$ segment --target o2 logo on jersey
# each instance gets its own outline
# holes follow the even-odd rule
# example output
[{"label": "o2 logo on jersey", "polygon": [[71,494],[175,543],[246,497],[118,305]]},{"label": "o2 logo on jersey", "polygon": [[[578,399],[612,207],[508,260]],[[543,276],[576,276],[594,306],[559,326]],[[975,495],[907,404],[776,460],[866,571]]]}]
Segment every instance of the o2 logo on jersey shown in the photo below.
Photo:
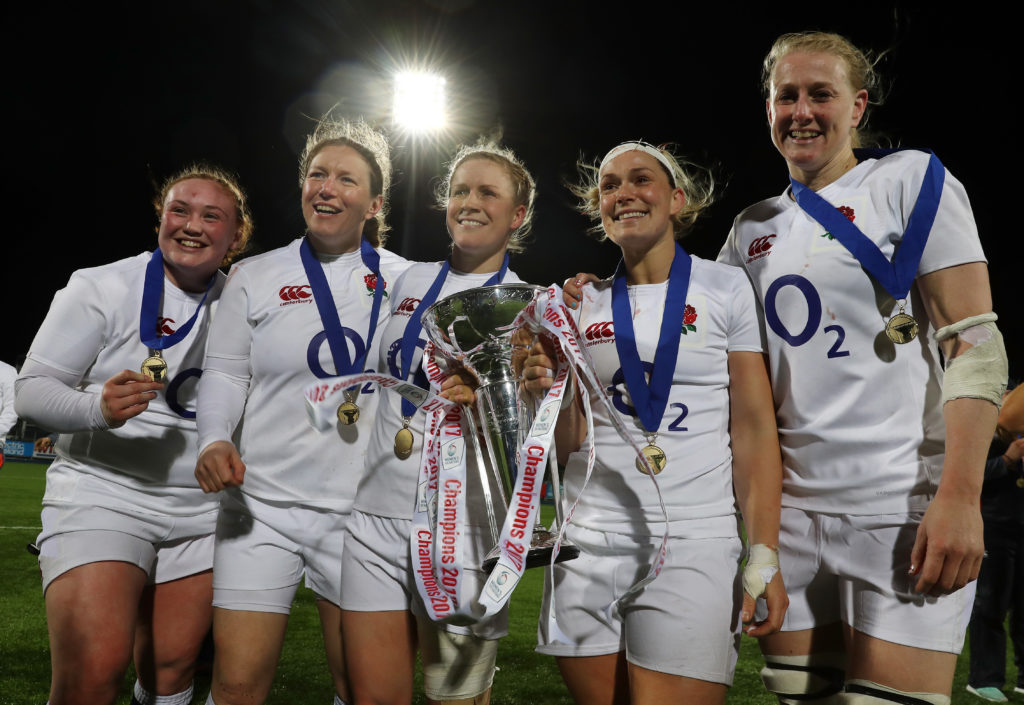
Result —
[{"label": "o2 logo on jersey", "polygon": [[157,321],[157,331],[160,335],[165,336],[173,334],[177,329],[172,325],[176,322],[173,319],[160,317]]},{"label": "o2 logo on jersey", "polygon": [[[307,348],[307,364],[310,370],[317,378],[324,379],[337,376],[335,372],[326,372],[320,362],[320,354],[322,346],[327,342],[326,331],[322,331],[312,338]],[[363,358],[366,353],[366,346],[360,335],[352,329],[342,326],[344,337],[347,345],[351,343],[348,347],[349,359],[353,361]]]},{"label": "o2 logo on jersey", "polygon": [[748,264],[754,261],[768,256],[771,252],[771,248],[774,243],[771,241],[778,236],[773,233],[769,235],[756,238],[752,241],[748,247],[748,258],[745,262]]},{"label": "o2 logo on jersey", "polygon": [[[402,340],[398,339],[389,347],[387,355],[387,363],[390,374],[394,377],[401,378],[401,371],[399,363],[399,358],[402,344]],[[416,346],[421,352],[425,349],[426,341],[418,338]]]},{"label": "o2 logo on jersey", "polygon": [[[621,389],[625,388],[625,379],[623,371],[621,367],[613,374],[612,383],[605,391],[612,397],[613,405],[621,414],[637,418],[637,410],[625,401]],[[689,429],[681,424],[688,414],[688,407],[681,402],[671,403],[668,408],[676,409],[680,412],[667,427],[666,431],[685,431]],[[649,381],[650,376],[653,372],[653,362],[642,361],[645,376],[645,380]]]},{"label": "o2 logo on jersey", "polygon": [[190,379],[195,378],[197,385],[199,379],[202,375],[202,370],[198,368],[189,368],[176,374],[165,389],[165,399],[169,408],[181,417],[187,419],[196,419],[196,412],[185,407],[179,400],[179,395],[182,385]]},{"label": "o2 logo on jersey", "polygon": [[[780,277],[773,282],[766,291],[764,304],[766,321],[773,332],[793,347],[803,346],[814,336],[821,322],[822,305],[820,296],[811,282],[802,276],[793,274]],[[777,301],[780,292],[787,287],[794,287],[803,295],[807,306],[807,320],[802,330],[797,333],[791,332],[782,321],[778,314]],[[829,325],[822,328],[823,333],[835,333],[836,339],[827,353],[827,358],[837,358],[849,356],[851,352],[840,349],[845,340],[845,329],[840,325]]]}]

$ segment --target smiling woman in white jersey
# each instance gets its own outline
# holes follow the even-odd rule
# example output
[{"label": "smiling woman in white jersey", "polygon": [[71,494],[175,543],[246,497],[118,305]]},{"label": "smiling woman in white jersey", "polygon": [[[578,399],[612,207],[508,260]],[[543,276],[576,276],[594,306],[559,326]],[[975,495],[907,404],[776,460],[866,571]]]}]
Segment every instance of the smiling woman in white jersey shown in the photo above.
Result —
[{"label": "smiling woman in white jersey", "polygon": [[[343,630],[357,703],[408,703],[412,696],[413,669],[418,646],[424,667],[426,693],[431,702],[485,703],[493,677],[497,640],[508,632],[506,612],[470,628],[436,625],[429,619],[417,589],[410,557],[410,537],[424,437],[425,416],[389,389],[382,398],[367,455],[367,468],[357,493],[343,567]],[[457,292],[481,286],[522,281],[508,268],[508,251],[519,251],[530,228],[535,191],[532,177],[511,151],[488,142],[459,148],[436,195],[451,238],[451,256],[444,262],[415,264],[396,282],[391,319],[381,337],[380,365],[393,375],[426,386],[420,360],[427,337],[419,317],[432,303]],[[478,565],[493,542],[484,516],[484,496],[480,487],[470,482],[468,532],[467,593],[479,591],[484,579]],[[468,390],[453,383],[442,392],[454,401],[467,401]],[[475,456],[466,461],[473,468]]]},{"label": "smiling woman in white jersey", "polygon": [[719,260],[744,267],[762,303],[784,462],[780,555],[791,604],[782,632],[760,642],[766,661],[762,679],[785,702],[834,702],[880,705],[896,702],[948,704],[956,656],[961,649],[983,550],[979,499],[986,454],[1008,368],[993,312],[986,265],[964,187],[927,151],[856,150],[876,78],[867,56],[838,34],[807,33],[780,36],[764,61],[764,85],[771,138],[787,164],[791,184],[783,194],[748,208],[738,216]]},{"label": "smiling woman in white jersey", "polygon": [[[687,255],[678,241],[711,200],[710,184],[685,171],[668,151],[642,142],[627,142],[609,151],[598,167],[583,167],[583,183],[573,189],[581,199],[581,210],[600,222],[601,232],[621,249],[622,259],[614,277],[584,287],[577,307],[578,325],[597,374],[615,409],[592,403],[593,438],[587,438],[587,420],[579,400],[563,410],[558,420],[557,442],[568,501],[580,500],[565,535],[582,550],[579,558],[556,565],[541,615],[539,651],[555,656],[576,703],[607,705],[641,702],[723,703],[737,661],[741,608],[749,622],[755,598],[766,596],[771,617],[747,630],[758,637],[776,629],[785,610],[785,590],[774,570],[781,471],[771,396],[751,287],[739,271]],[[751,575],[765,579],[741,599],[739,564],[742,550],[735,509],[737,497],[751,545]],[[524,368],[529,389],[551,387],[552,356],[535,347]],[[585,486],[590,452],[594,459],[593,475]],[[667,559],[659,568],[659,546],[667,548]],[[633,444],[639,446],[648,463],[639,460]],[[620,426],[634,444],[622,441]],[[655,578],[641,585],[644,574]]]},{"label": "smiling woman in white jersey", "polygon": [[18,415],[59,433],[55,460],[48,469],[39,546],[51,650],[52,673],[50,703],[113,703],[133,654],[138,678],[132,703],[182,705],[191,702],[193,665],[210,624],[211,572],[217,503],[201,493],[192,476],[196,455],[195,395],[211,317],[226,278],[217,270],[245,247],[253,228],[243,193],[233,178],[213,167],[193,166],[166,180],[155,201],[160,223],[156,250],[100,267],[78,270],[56,297],[34,341],[17,384]]},{"label": "smiling woman in white jersey", "polygon": [[378,395],[371,389],[353,388],[339,410],[336,432],[320,433],[307,422],[303,399],[304,388],[322,379],[362,371],[377,358],[378,332],[387,319],[391,287],[408,262],[380,247],[385,230],[383,216],[390,177],[389,149],[383,135],[363,123],[324,118],[310,136],[300,160],[301,204],[307,228],[305,236],[282,248],[246,260],[232,269],[210,338],[199,400],[200,457],[194,473],[206,492],[223,492],[214,564],[214,624],[215,656],[210,701],[220,705],[262,703],[269,693],[283,641],[290,606],[302,574],[316,597],[337,703],[348,697],[340,632],[340,578],[344,530],[358,481]]}]

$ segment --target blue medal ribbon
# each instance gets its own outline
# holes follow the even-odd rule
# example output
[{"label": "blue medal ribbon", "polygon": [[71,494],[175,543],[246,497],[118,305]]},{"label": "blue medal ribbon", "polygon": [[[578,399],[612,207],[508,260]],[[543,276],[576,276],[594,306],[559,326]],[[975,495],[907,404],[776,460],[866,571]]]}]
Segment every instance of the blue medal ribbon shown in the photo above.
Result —
[{"label": "blue medal ribbon", "polygon": [[385,283],[380,273],[380,256],[368,241],[361,239],[360,250],[363,263],[376,277],[376,281],[364,354],[359,360],[351,360],[336,306],[322,266],[314,254],[307,236],[300,245],[300,257],[308,279],[335,365],[336,375],[340,376],[362,372],[365,360],[371,348],[385,287]]},{"label": "blue medal ribbon", "polygon": [[[891,262],[885,258],[878,246],[834,206],[811,189],[791,178],[792,192],[799,206],[839,241],[874,279],[897,301],[905,300],[912,285],[937,212],[945,177],[945,169],[934,153],[929,152],[930,158],[920,191],[903,237],[896,249]],[[883,157],[900,150],[858,149],[854,153],[859,159]]]},{"label": "blue medal ribbon", "polygon": [[163,350],[176,344],[185,338],[191,330],[216,278],[216,271],[211,277],[203,296],[191,317],[173,333],[163,337],[158,327],[158,320],[163,290],[164,276],[163,255],[158,247],[152,254],[145,271],[139,323],[139,331],[141,342],[149,348],[156,350]]},{"label": "blue medal ribbon", "polygon": [[[443,286],[450,269],[450,259],[446,259],[430,287],[411,316],[403,332],[401,348],[402,357],[400,378],[407,381],[416,348],[420,340],[419,334],[422,329],[422,315],[430,306],[434,304]],[[507,271],[509,258],[506,252],[500,269],[482,285],[489,286],[501,283]],[[429,385],[424,372],[419,368],[412,382],[423,389],[428,389]],[[402,413],[404,417],[410,417],[415,413],[416,407],[413,403],[403,397],[402,402]]]},{"label": "blue medal ribbon", "polygon": [[612,305],[615,342],[627,388],[644,430],[649,433],[657,432],[663,417],[672,383],[677,360],[682,321],[692,265],[691,258],[677,242],[670,272],[658,342],[649,384],[645,379],[643,365],[637,350],[623,260],[617,266],[612,289]]}]

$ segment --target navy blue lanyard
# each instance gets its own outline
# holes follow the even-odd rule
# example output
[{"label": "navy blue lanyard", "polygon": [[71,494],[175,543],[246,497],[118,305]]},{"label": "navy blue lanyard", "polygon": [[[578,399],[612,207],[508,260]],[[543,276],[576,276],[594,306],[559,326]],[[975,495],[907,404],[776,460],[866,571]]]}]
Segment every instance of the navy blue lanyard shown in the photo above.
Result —
[{"label": "navy blue lanyard", "polygon": [[[791,178],[792,190],[798,205],[840,242],[872,277],[897,301],[905,300],[910,290],[936,215],[944,182],[945,170],[937,157],[929,151],[930,159],[919,194],[902,239],[895,251],[891,262],[885,258],[878,246],[834,206],[811,189]],[[899,150],[858,150],[854,151],[858,158],[880,158]]]},{"label": "navy blue lanyard", "polygon": [[653,433],[658,430],[666,407],[676,365],[683,317],[691,270],[691,258],[679,244],[675,242],[675,255],[671,266],[658,342],[649,384],[645,379],[643,365],[637,350],[623,260],[617,267],[612,289],[612,305],[615,342],[626,385],[638,416],[646,432]]},{"label": "navy blue lanyard", "polygon": [[361,257],[364,264],[376,277],[376,281],[364,354],[359,360],[350,360],[344,333],[327,279],[324,274],[322,266],[313,253],[308,236],[300,244],[300,257],[308,279],[335,365],[336,373],[339,376],[361,372],[366,358],[370,351],[385,287],[385,283],[380,273],[380,257],[374,248],[364,239],[360,245]]},{"label": "navy blue lanyard", "polygon": [[158,324],[158,320],[163,290],[164,272],[162,251],[158,248],[152,254],[145,273],[139,323],[140,338],[143,344],[154,350],[163,350],[176,344],[186,337],[191,330],[216,278],[216,271],[211,277],[203,296],[191,317],[172,334],[161,336]]}]

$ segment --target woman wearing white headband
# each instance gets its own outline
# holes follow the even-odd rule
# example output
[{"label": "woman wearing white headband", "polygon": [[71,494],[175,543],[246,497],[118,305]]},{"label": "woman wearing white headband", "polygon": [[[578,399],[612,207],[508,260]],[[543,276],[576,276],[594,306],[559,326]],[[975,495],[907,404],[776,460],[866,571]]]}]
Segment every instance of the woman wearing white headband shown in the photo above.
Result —
[{"label": "woman wearing white headband", "polygon": [[[642,142],[628,142],[610,151],[598,167],[582,168],[583,183],[575,187],[583,212],[600,221],[599,230],[622,250],[622,261],[613,277],[584,287],[577,311],[579,327],[602,387],[609,393],[615,412],[592,400],[593,439],[586,436],[587,421],[579,398],[561,413],[556,436],[561,461],[568,460],[564,478],[568,501],[581,497],[566,534],[583,551],[579,558],[555,566],[541,618],[539,651],[554,655],[576,703],[680,702],[723,703],[736,663],[741,622],[751,619],[755,597],[766,596],[770,618],[747,629],[757,637],[776,629],[786,608],[785,590],[775,568],[781,469],[771,396],[751,288],[740,272],[688,255],[677,242],[711,200],[711,185],[683,170],[668,151]],[[528,388],[539,391],[551,385],[552,357],[538,345],[527,359],[524,374]],[[752,548],[742,600],[739,571],[742,548],[735,512],[734,485]],[[595,456],[592,479],[583,491],[590,450]],[[659,548],[664,544],[668,555],[659,567]]]},{"label": "woman wearing white headband", "polygon": [[763,680],[785,702],[824,702],[842,690],[844,702],[865,705],[908,703],[949,704],[954,668],[964,637],[983,550],[979,499],[985,460],[1007,374],[1006,358],[994,319],[986,266],[967,195],[934,155],[919,151],[855,151],[875,80],[872,64],[864,54],[840,35],[813,32],[780,36],[764,61],[764,86],[771,137],[789,169],[790,188],[741,212],[719,259],[744,268],[762,302],[785,468],[780,543],[782,569],[792,602],[781,632],[760,642],[766,658]]}]

